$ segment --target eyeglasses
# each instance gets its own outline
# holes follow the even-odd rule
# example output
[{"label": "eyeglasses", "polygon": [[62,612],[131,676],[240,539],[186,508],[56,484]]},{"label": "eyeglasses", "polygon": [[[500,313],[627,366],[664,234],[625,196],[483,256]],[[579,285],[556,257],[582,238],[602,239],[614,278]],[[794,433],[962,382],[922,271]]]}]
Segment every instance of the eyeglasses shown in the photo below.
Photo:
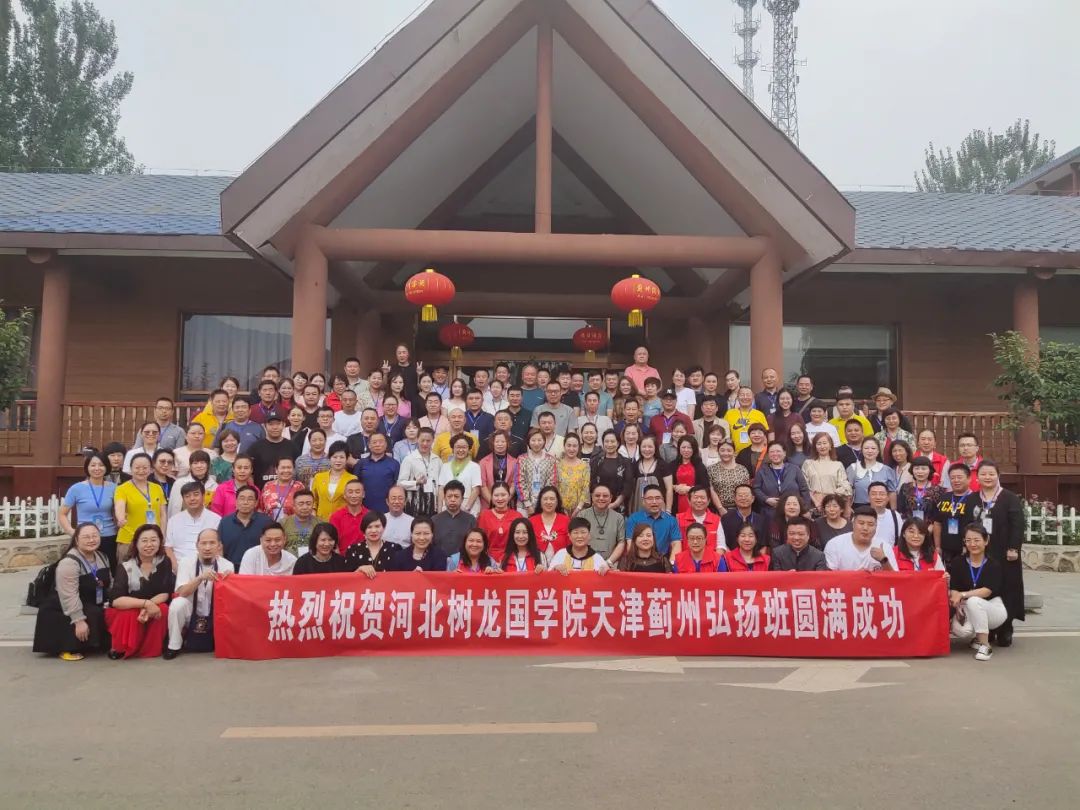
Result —
[{"label": "eyeglasses", "polygon": [[159,435],[159,431],[155,430],[146,430],[142,432],[142,435],[147,436],[155,436]]}]

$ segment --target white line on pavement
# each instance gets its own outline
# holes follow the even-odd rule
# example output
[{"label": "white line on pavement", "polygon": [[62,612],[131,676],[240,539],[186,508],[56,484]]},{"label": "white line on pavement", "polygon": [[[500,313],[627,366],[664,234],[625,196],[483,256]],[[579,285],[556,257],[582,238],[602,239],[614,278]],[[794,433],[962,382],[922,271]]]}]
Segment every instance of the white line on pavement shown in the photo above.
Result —
[{"label": "white line on pavement", "polygon": [[563,723],[497,723],[372,725],[239,727],[227,728],[220,736],[225,739],[276,739],[393,736],[450,736],[473,735],[582,734],[598,733],[598,726],[591,722],[567,722]]}]

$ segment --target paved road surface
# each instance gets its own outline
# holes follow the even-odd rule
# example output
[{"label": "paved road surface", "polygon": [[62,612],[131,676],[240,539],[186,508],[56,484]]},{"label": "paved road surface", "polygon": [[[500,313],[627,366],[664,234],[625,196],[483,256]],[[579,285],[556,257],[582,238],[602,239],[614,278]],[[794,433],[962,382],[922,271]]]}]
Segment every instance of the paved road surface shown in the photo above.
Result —
[{"label": "paved road surface", "polygon": [[175,661],[112,662],[102,658],[70,664],[34,656],[23,646],[0,646],[0,804],[1,808],[192,807],[556,808],[875,807],[1075,808],[1080,789],[1080,706],[1075,678],[1080,671],[1080,632],[1051,634],[1035,625],[1080,628],[1080,622],[1047,616],[1023,629],[1047,634],[1025,638],[981,664],[959,649],[947,659],[907,661],[908,666],[856,671],[857,682],[895,685],[820,693],[750,688],[730,684],[774,684],[802,670],[758,667],[758,660],[683,659],[698,664],[716,661],[725,668],[682,668],[670,659],[623,664],[612,670],[537,666],[569,659],[485,658],[339,659],[250,663],[183,655]]}]

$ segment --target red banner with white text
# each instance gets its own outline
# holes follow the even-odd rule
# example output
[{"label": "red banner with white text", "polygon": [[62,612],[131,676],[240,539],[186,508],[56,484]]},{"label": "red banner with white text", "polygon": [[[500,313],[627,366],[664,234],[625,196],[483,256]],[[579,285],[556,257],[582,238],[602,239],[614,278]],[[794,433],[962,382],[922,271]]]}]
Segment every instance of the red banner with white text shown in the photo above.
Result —
[{"label": "red banner with white text", "polygon": [[924,657],[949,653],[947,589],[942,573],[793,572],[687,575],[559,573],[478,575],[410,573],[384,573],[371,580],[355,573],[285,577],[232,576],[215,585],[214,616],[216,655],[224,658],[260,659],[363,655],[636,655],[820,657]]}]

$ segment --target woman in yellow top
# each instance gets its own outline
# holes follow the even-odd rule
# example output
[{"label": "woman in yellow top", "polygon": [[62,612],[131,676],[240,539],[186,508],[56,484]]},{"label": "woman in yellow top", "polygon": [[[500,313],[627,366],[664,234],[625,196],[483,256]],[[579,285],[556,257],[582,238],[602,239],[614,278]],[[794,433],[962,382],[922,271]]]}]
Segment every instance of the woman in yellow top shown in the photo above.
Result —
[{"label": "woman in yellow top", "polygon": [[312,479],[310,488],[315,496],[317,517],[322,521],[327,521],[334,512],[345,506],[344,496],[346,485],[357,477],[346,471],[347,461],[347,452],[345,442],[334,442],[328,454],[330,469],[316,474]]},{"label": "woman in yellow top", "polygon": [[117,487],[114,497],[114,510],[118,528],[117,543],[117,556],[118,562],[126,561],[136,529],[145,524],[154,524],[164,532],[166,528],[167,512],[167,499],[161,486],[149,480],[152,470],[152,462],[149,456],[140,453],[131,460],[131,479]]},{"label": "woman in yellow top", "polygon": [[749,425],[756,422],[762,424],[768,431],[768,422],[766,416],[759,410],[754,407],[754,394],[752,389],[746,386],[738,388],[738,406],[728,410],[724,418],[731,427],[732,434],[731,438],[737,453],[751,444],[748,432]]},{"label": "woman in yellow top", "polygon": [[556,483],[566,514],[571,518],[576,517],[579,511],[587,505],[589,498],[589,486],[591,469],[589,463],[579,457],[580,447],[580,439],[576,433],[568,433],[564,439],[563,455],[556,465]]}]

